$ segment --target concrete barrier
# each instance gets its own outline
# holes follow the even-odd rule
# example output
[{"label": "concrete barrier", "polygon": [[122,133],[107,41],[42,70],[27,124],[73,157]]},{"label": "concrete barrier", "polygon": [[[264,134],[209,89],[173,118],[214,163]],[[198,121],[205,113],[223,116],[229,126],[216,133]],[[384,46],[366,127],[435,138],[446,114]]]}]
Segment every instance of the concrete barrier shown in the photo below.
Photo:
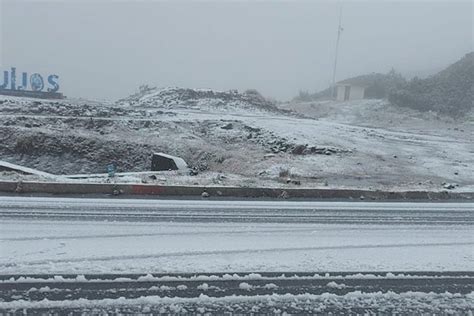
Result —
[{"label": "concrete barrier", "polygon": [[291,188],[287,189],[279,188],[257,188],[235,187],[211,187],[189,186],[168,186],[144,184],[119,184],[97,183],[70,183],[48,182],[28,182],[0,181],[0,192],[23,194],[55,194],[59,195],[72,194],[98,194],[121,195],[143,195],[166,196],[201,196],[203,192],[207,192],[211,197],[261,198],[299,198],[322,199],[354,199],[377,200],[447,200],[451,199],[474,200],[474,192],[464,192],[466,193],[443,191],[438,192],[420,191],[407,191],[395,192],[375,190],[376,191],[352,189],[333,189]]}]

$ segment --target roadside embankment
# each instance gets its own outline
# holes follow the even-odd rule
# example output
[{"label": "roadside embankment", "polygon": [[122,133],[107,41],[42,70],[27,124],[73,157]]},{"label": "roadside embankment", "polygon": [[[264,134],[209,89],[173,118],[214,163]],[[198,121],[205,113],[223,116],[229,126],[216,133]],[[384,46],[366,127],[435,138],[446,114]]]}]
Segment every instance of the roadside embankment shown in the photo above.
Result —
[{"label": "roadside embankment", "polygon": [[292,198],[335,199],[387,200],[448,200],[452,199],[465,200],[474,200],[474,192],[426,191],[392,191],[349,189],[291,188],[240,187],[214,186],[210,187],[202,186],[179,186],[139,184],[85,183],[36,182],[0,181],[0,192],[13,194],[53,194],[57,195],[74,194],[85,194],[126,195],[137,196],[141,195],[164,196],[188,196],[215,197],[256,198],[279,198],[283,199]]}]

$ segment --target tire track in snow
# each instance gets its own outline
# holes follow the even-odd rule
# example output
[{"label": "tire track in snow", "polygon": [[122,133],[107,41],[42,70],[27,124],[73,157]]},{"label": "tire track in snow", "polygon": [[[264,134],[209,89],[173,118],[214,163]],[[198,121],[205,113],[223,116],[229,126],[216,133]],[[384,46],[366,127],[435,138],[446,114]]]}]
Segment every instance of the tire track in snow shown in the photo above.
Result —
[{"label": "tire track in snow", "polygon": [[288,233],[311,232],[316,230],[314,228],[308,229],[300,229],[296,228],[294,229],[268,230],[253,230],[231,231],[225,231],[221,230],[217,231],[188,232],[174,232],[152,233],[142,233],[120,234],[115,234],[77,235],[41,236],[22,237],[0,238],[0,242],[7,241],[28,241],[51,240],[76,239],[84,239],[107,238],[139,237],[166,236],[194,236],[217,235],[232,235],[249,234],[272,233]]},{"label": "tire track in snow", "polygon": [[[121,256],[105,256],[99,257],[77,258],[51,259],[43,260],[19,261],[15,264],[32,265],[38,265],[50,263],[80,262],[89,261],[104,261],[127,260],[174,257],[197,256],[219,255],[234,254],[253,254],[277,252],[309,251],[328,250],[342,250],[365,249],[390,248],[407,248],[430,247],[461,246],[465,246],[474,245],[474,242],[449,242],[445,243],[412,243],[390,244],[377,244],[355,245],[327,246],[305,247],[281,248],[246,249],[224,250],[196,251],[173,252],[169,253],[125,255]],[[10,264],[0,264],[0,267],[8,266]]]}]

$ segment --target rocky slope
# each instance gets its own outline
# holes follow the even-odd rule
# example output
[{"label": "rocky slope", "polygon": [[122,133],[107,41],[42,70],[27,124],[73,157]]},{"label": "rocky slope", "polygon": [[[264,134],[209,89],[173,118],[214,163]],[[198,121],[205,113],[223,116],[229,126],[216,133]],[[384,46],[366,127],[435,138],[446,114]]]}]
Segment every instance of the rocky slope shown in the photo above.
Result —
[{"label": "rocky slope", "polygon": [[202,109],[237,110],[242,109],[256,111],[265,111],[278,112],[279,110],[274,103],[266,99],[257,90],[250,90],[240,93],[236,90],[226,91],[216,91],[208,89],[194,89],[174,87],[164,88],[151,88],[147,86],[141,86],[138,92],[126,98],[120,100],[116,103],[121,106],[134,106],[142,109],[147,108],[166,108],[168,109],[180,107],[195,109]]},{"label": "rocky slope", "polygon": [[[119,172],[133,172],[150,170],[152,152],[163,152],[184,158],[188,164],[199,171],[199,177],[186,177],[183,183],[204,185],[275,186],[339,187],[382,189],[444,190],[444,183],[456,183],[455,190],[467,190],[474,185],[473,139],[465,136],[472,132],[472,126],[444,122],[442,130],[436,121],[412,114],[415,128],[408,128],[396,122],[407,122],[406,116],[398,116],[388,109],[398,109],[378,100],[327,105],[331,110],[325,118],[317,112],[304,112],[305,116],[292,114],[308,105],[298,103],[292,108],[279,109],[254,93],[222,92],[176,88],[158,89],[142,88],[139,93],[114,103],[93,102],[84,100],[41,101],[25,98],[2,97],[0,108],[0,159],[57,174],[105,173],[107,164],[116,163]],[[174,173],[165,173],[149,181],[159,183],[161,178],[167,178],[166,183],[182,184]],[[309,106],[308,111],[319,108]]]}]

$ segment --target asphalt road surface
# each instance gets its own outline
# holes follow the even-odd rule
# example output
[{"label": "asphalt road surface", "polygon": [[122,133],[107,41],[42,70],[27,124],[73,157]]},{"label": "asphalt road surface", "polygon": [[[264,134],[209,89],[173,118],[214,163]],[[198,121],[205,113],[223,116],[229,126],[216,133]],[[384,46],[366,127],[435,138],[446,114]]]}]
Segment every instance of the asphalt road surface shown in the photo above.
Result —
[{"label": "asphalt road surface", "polygon": [[0,216],[11,218],[32,218],[100,220],[147,221],[200,222],[221,222],[322,223],[333,224],[337,223],[366,224],[437,224],[441,225],[460,224],[472,225],[474,221],[474,205],[470,203],[409,203],[353,202],[322,202],[248,201],[166,200],[108,199],[66,198],[30,198],[0,197]]},{"label": "asphalt road surface", "polygon": [[222,297],[234,295],[246,295],[250,293],[254,295],[279,294],[321,294],[329,292],[341,295],[356,291],[368,292],[391,291],[398,293],[412,291],[441,293],[447,291],[452,293],[469,294],[474,290],[474,272],[417,272],[373,273],[369,272],[321,273],[316,274],[291,272],[238,274],[209,273],[196,275],[188,274],[142,275],[76,275],[62,275],[60,279],[55,275],[0,276],[0,301],[9,302],[21,299],[27,299],[38,301],[45,299],[60,300],[85,298],[90,299],[116,299],[122,296],[129,298],[138,298],[145,295],[156,295],[165,294],[170,297],[198,297],[202,294],[214,297]]},{"label": "asphalt road surface", "polygon": [[[218,314],[233,312],[279,313],[365,313],[369,312],[404,313],[425,312],[434,313],[446,311],[461,313],[467,313],[473,309],[474,272],[441,273],[437,272],[395,273],[326,273],[316,274],[288,273],[233,274],[167,275],[75,275],[55,276],[49,275],[17,276],[0,276],[0,312],[6,312],[57,313],[94,312],[99,313],[112,312],[199,313],[210,312]],[[453,296],[446,293],[458,293]]]},{"label": "asphalt road surface", "polygon": [[380,312],[389,314],[446,313],[468,314],[474,310],[474,239],[472,235],[474,223],[474,207],[472,203],[410,203],[275,201],[152,200],[20,197],[0,197],[0,312],[63,313],[245,313],[350,314]]}]

